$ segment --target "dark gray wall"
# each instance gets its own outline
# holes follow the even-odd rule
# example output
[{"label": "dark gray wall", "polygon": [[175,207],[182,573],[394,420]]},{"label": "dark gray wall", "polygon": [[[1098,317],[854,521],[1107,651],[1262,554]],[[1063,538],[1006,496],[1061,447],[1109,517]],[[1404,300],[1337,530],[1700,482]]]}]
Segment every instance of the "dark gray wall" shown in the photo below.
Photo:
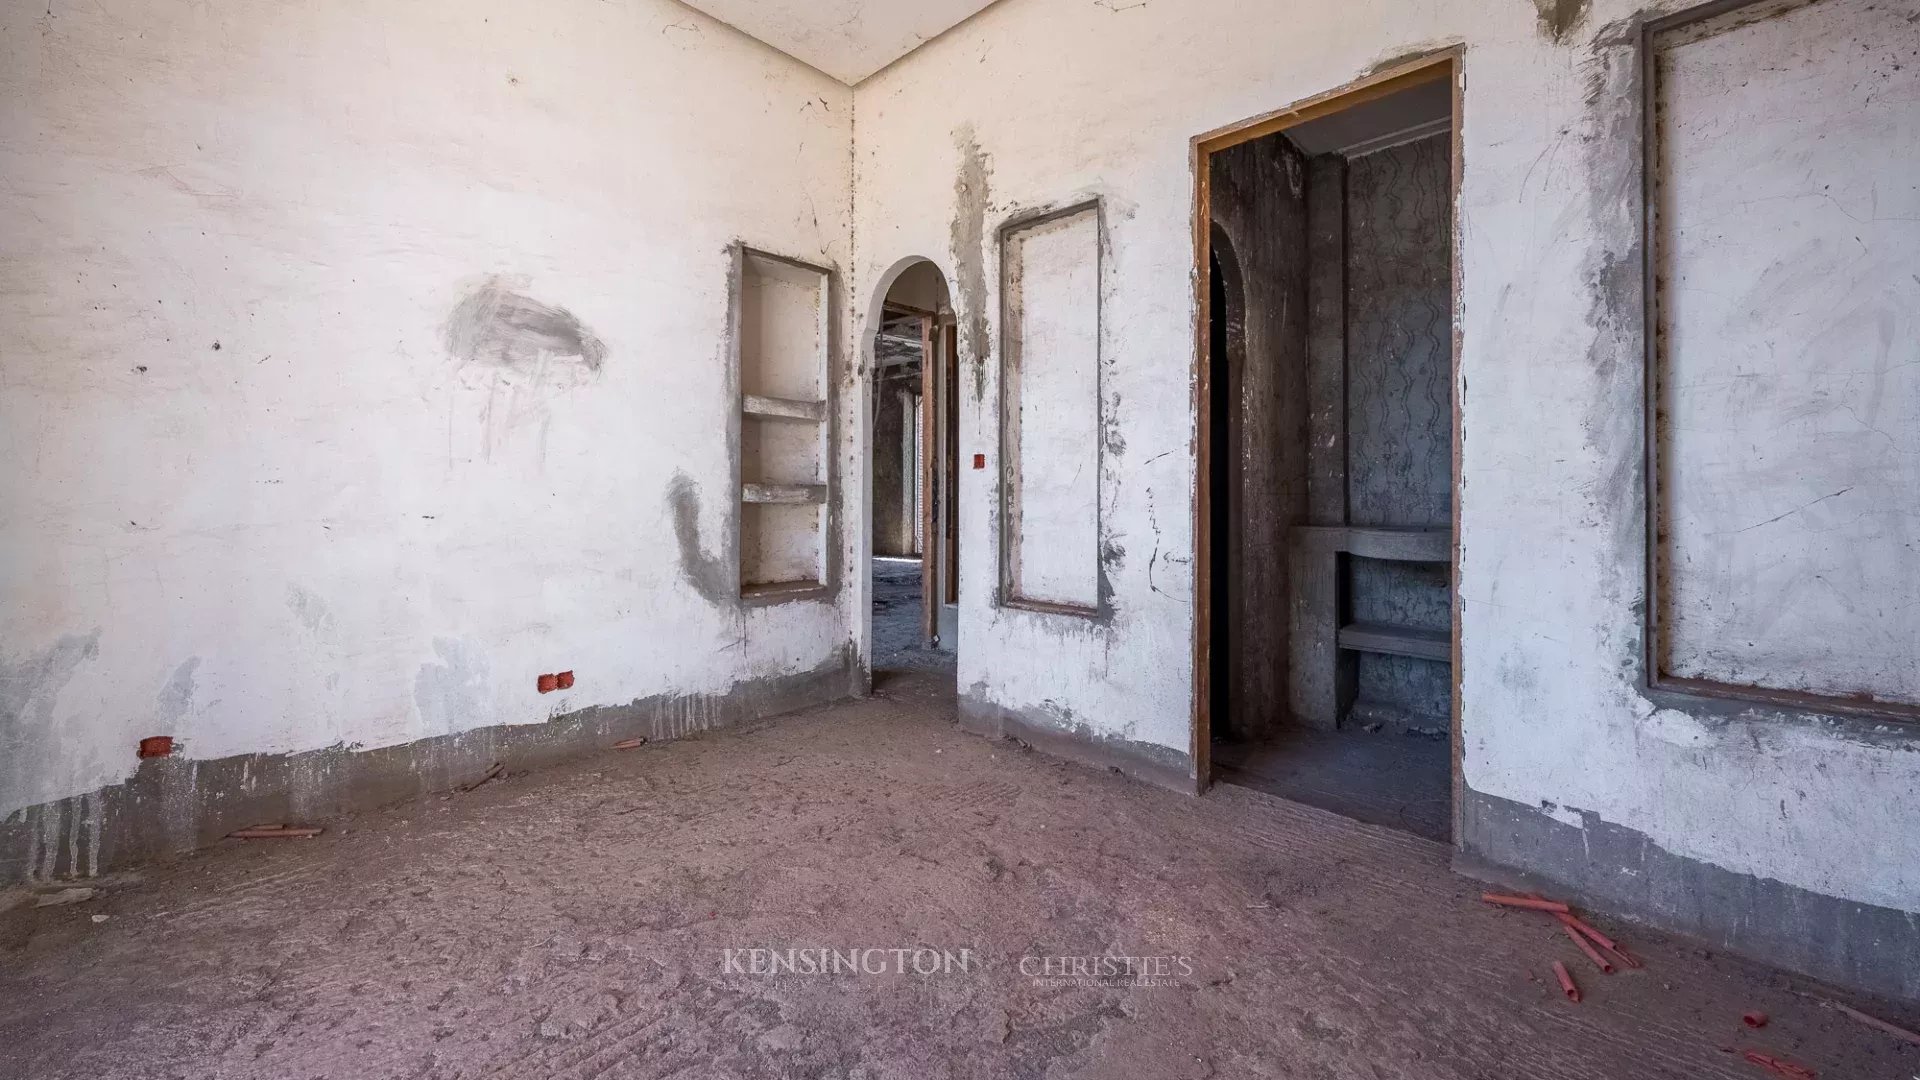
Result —
[{"label": "dark gray wall", "polygon": [[1449,137],[1440,135],[1350,160],[1348,168],[1347,347],[1348,494],[1351,525],[1444,526],[1451,521],[1450,285]]},{"label": "dark gray wall", "polygon": [[[1451,521],[1451,285],[1448,136],[1439,135],[1350,160],[1347,167],[1346,346],[1347,485],[1349,522],[1356,525],[1445,526]],[[1358,657],[1356,720],[1440,732],[1447,730],[1451,695],[1449,665],[1428,660],[1364,654]],[[1348,560],[1350,616],[1355,619],[1445,631],[1451,616],[1447,567],[1356,559]]]},{"label": "dark gray wall", "polygon": [[1218,601],[1225,609],[1213,648],[1225,650],[1224,681],[1215,730],[1240,739],[1258,737],[1285,722],[1288,589],[1286,557],[1288,528],[1307,520],[1306,265],[1305,158],[1283,139],[1274,136],[1246,143],[1212,155],[1211,196],[1213,223],[1231,246],[1220,261],[1235,263],[1242,296],[1229,296],[1228,380],[1230,401],[1226,431],[1215,433],[1214,454],[1227,454],[1224,564],[1214,571],[1225,587]]}]

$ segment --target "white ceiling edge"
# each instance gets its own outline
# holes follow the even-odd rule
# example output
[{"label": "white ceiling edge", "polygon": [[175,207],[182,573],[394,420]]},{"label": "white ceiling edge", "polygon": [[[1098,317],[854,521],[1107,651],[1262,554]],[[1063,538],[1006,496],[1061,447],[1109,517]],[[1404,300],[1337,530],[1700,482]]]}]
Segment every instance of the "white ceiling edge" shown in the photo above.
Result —
[{"label": "white ceiling edge", "polygon": [[848,85],[853,86],[985,8],[997,0],[682,0],[682,2]]}]

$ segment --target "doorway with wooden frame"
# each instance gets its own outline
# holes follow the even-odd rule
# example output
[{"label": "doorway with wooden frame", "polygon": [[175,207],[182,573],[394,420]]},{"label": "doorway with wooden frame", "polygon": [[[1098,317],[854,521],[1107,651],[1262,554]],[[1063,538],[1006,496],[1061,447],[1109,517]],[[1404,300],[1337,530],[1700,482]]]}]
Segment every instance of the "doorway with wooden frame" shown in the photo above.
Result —
[{"label": "doorway with wooden frame", "polygon": [[1458,766],[1457,478],[1459,53],[1451,50],[1410,61],[1346,87],[1195,138],[1198,464],[1195,688],[1192,750],[1197,783],[1230,782],[1443,841],[1453,836]]},{"label": "doorway with wooden frame", "polygon": [[956,327],[945,279],[931,261],[912,261],[886,284],[873,344],[870,430],[872,663],[876,675],[889,669],[951,666],[957,642],[959,556],[956,485],[958,470]]}]

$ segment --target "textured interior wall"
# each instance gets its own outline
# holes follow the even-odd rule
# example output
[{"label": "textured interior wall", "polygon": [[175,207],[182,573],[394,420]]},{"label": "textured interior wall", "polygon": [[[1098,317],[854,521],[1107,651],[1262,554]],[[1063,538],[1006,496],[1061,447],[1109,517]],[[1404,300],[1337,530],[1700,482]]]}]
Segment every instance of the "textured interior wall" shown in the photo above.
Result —
[{"label": "textured interior wall", "polygon": [[[1193,678],[1194,306],[1191,137],[1342,85],[1406,53],[1463,44],[1460,327],[1463,481],[1461,573],[1463,776],[1467,788],[1516,806],[1517,821],[1613,835],[1684,864],[1899,913],[1920,913],[1920,742],[1908,730],[1832,716],[1649,697],[1642,689],[1645,570],[1638,61],[1635,2],[1527,6],[1456,0],[1413,6],[1381,0],[1293,5],[1282,23],[1258,0],[1107,6],[1052,0],[1007,0],[857,90],[858,258],[852,287],[866,295],[905,254],[935,251],[954,285],[964,364],[963,453],[994,446],[996,283],[992,231],[1012,214],[1096,193],[1107,203],[1102,541],[1112,617],[1102,623],[992,606],[990,574],[965,577],[959,679],[969,698],[1076,733],[1083,742],[1158,747],[1179,756],[1189,747]],[[963,546],[985,554],[995,545],[993,472],[967,472],[961,489]],[[1913,66],[1893,43],[1862,48],[1850,81],[1803,85],[1808,96]],[[1461,843],[1568,878],[1535,847],[1496,845],[1483,821]],[[1705,926],[1779,919],[1779,912],[1737,905],[1705,913]],[[1061,41],[1077,42],[1088,63],[1061,64]]]},{"label": "textured interior wall", "polygon": [[[286,5],[110,2],[80,6],[10,5],[0,17],[0,233],[8,237],[0,272],[0,455],[0,818],[25,831],[100,829],[99,816],[46,805],[127,781],[141,736],[172,734],[183,771],[158,815],[190,819],[234,793],[209,784],[284,784],[308,794],[349,782],[354,755],[494,725],[544,725],[556,715],[638,701],[714,701],[743,684],[842,662],[851,620],[837,601],[742,610],[735,599],[735,388],[728,373],[729,243],[736,240],[831,266],[850,258],[847,88],[668,0]],[[216,770],[212,762],[337,749],[296,769]],[[573,689],[541,696],[535,677],[571,668]],[[703,706],[659,730],[686,730],[720,714]]]},{"label": "textured interior wall", "polygon": [[1758,23],[1709,25],[1673,34],[1660,49],[1659,251],[1665,288],[1661,295],[1660,424],[1664,585],[1661,604],[1665,671],[1675,676],[1920,705],[1920,300],[1920,66],[1910,62],[1920,43],[1912,11],[1855,0],[1827,0]]},{"label": "textured interior wall", "polygon": [[1349,520],[1354,525],[1445,526],[1451,522],[1452,485],[1450,152],[1448,135],[1438,135],[1351,159],[1347,171],[1347,383],[1346,387]]},{"label": "textured interior wall", "polygon": [[1224,415],[1214,418],[1222,438],[1215,451],[1225,459],[1219,525],[1224,533],[1223,558],[1218,571],[1229,584],[1219,596],[1224,636],[1213,644],[1224,656],[1224,682],[1216,721],[1223,735],[1249,740],[1269,735],[1286,722],[1289,619],[1288,529],[1307,520],[1307,291],[1305,158],[1283,138],[1276,136],[1244,143],[1212,157],[1211,223],[1226,246],[1219,258],[1231,265],[1226,368],[1215,375],[1227,384]]},{"label": "textured interior wall", "polygon": [[[1452,517],[1451,276],[1450,136],[1439,135],[1357,157],[1346,168],[1346,474],[1350,523],[1358,525],[1445,527]],[[1445,631],[1451,624],[1450,584],[1446,566],[1351,558],[1345,561],[1353,620]],[[1364,712],[1368,721],[1442,732],[1450,727],[1451,665],[1425,659],[1365,653],[1356,656],[1357,712]]]}]

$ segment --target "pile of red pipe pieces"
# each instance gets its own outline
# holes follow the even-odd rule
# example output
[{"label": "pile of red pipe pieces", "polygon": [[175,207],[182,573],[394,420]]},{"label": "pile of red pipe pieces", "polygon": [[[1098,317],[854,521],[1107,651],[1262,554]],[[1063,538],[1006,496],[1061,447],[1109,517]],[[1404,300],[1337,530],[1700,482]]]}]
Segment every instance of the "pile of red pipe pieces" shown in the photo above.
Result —
[{"label": "pile of red pipe pieces", "polygon": [[[1483,892],[1481,900],[1498,906],[1534,910],[1548,913],[1561,923],[1562,929],[1588,959],[1605,974],[1611,974],[1621,968],[1642,968],[1642,962],[1610,938],[1574,915],[1567,904],[1531,896],[1518,896]],[[1580,989],[1563,963],[1556,961],[1551,966],[1567,999],[1577,1003],[1582,999]]]}]

